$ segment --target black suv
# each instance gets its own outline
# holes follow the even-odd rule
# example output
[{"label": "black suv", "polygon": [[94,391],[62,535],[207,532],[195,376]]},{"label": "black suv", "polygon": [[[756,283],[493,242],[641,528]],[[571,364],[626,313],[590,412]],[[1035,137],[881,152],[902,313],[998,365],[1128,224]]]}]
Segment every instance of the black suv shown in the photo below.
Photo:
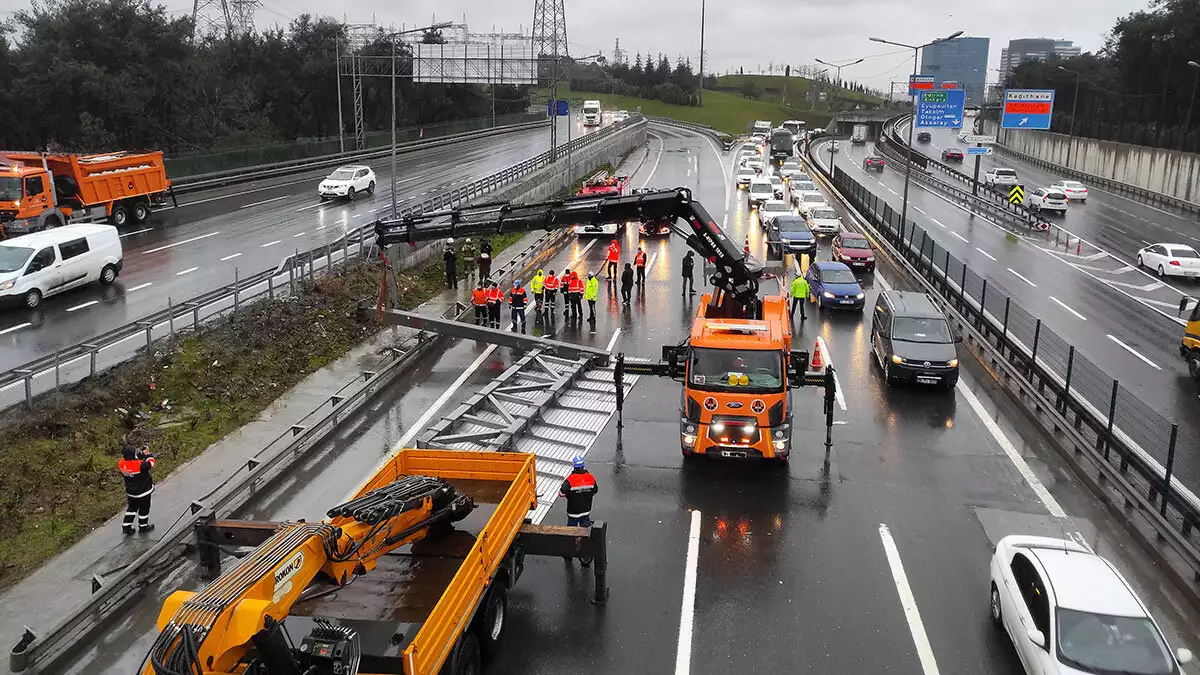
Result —
[{"label": "black suv", "polygon": [[871,328],[872,350],[883,371],[885,380],[889,385],[897,381],[944,386],[949,389],[955,386],[959,378],[957,345],[962,340],[954,335],[947,320],[926,294],[917,292],[885,291],[879,297],[874,309]]},{"label": "black suv", "polygon": [[917,135],[917,141],[922,143],[926,143],[931,142],[931,134],[928,132],[919,132]]}]

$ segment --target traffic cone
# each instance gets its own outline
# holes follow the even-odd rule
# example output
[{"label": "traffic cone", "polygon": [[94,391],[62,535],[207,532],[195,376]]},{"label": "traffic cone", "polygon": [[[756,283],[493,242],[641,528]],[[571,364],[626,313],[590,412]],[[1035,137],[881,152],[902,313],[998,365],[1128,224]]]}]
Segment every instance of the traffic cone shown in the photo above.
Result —
[{"label": "traffic cone", "polygon": [[750,245],[749,240],[747,235],[744,242],[744,253],[749,255],[750,251]]},{"label": "traffic cone", "polygon": [[815,372],[824,370],[825,366],[824,360],[820,348],[820,342],[816,341],[814,344],[813,355],[810,364],[809,370]]}]

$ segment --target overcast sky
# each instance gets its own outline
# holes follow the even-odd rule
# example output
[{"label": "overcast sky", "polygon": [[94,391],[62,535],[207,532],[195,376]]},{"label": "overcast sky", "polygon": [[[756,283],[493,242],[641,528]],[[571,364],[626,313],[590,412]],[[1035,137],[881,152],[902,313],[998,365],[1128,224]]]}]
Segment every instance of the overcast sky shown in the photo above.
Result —
[{"label": "overcast sky", "polygon": [[[843,76],[886,91],[890,81],[905,80],[913,62],[891,46],[868,42],[870,35],[908,44],[923,42],[963,29],[966,35],[991,38],[990,69],[998,66],[1000,50],[1011,38],[1046,37],[1072,40],[1086,51],[1097,50],[1118,17],[1148,6],[1148,0],[1006,0],[1002,2],[974,0],[712,0],[707,6],[706,71],[766,68],[769,63],[811,64],[816,57],[835,63],[873,55],[862,64],[843,70]],[[565,0],[570,53],[578,56],[602,52],[611,58],[616,37],[632,57],[637,52],[689,55],[697,66],[700,36],[700,0]],[[534,0],[357,0],[341,3],[313,0],[264,0],[256,15],[259,27],[284,22],[302,12],[330,14],[330,7],[339,7],[350,23],[413,24],[465,19],[473,32],[530,30]],[[0,20],[29,5],[29,0],[0,0]],[[191,12],[193,0],[164,0],[163,4],[173,11]]]}]

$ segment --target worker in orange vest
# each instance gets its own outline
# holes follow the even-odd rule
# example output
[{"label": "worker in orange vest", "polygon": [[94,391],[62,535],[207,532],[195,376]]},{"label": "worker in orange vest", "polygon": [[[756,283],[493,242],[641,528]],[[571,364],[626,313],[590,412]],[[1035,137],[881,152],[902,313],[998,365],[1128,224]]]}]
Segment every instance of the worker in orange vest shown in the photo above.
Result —
[{"label": "worker in orange vest", "polygon": [[492,328],[499,328],[500,322],[501,307],[503,300],[503,292],[499,287],[497,283],[493,280],[488,291],[487,297],[488,307],[488,326]]},{"label": "worker in orange vest", "polygon": [[606,261],[607,277],[610,281],[615,280],[618,270],[618,266],[620,258],[620,247],[617,239],[613,239],[608,247]]},{"label": "worker in orange vest", "polygon": [[512,285],[512,290],[508,293],[508,298],[511,310],[512,331],[515,333],[519,322],[521,334],[526,332],[526,307],[528,300],[528,296],[526,291],[521,284],[520,280],[513,280]]},{"label": "worker in orange vest", "polygon": [[151,496],[154,490],[154,484],[151,472],[157,462],[146,446],[139,448],[127,442],[122,447],[122,459],[118,461],[118,469],[123,477],[127,501],[127,507],[123,517],[122,530],[124,534],[131,535],[135,532],[134,525],[135,515],[137,519],[138,531],[145,533],[154,530],[154,525],[149,522]]},{"label": "worker in orange vest", "polygon": [[639,286],[645,284],[645,275],[647,259],[646,254],[639,245],[635,256],[636,278],[636,282]]},{"label": "worker in orange vest", "polygon": [[544,303],[546,310],[547,316],[552,316],[556,305],[556,298],[560,285],[560,280],[555,274],[554,270],[550,269],[543,282],[544,296]]},{"label": "worker in orange vest", "polygon": [[477,287],[472,293],[472,302],[475,312],[475,321],[476,325],[487,325],[488,321],[488,293],[483,281],[479,280]]},{"label": "worker in orange vest", "polygon": [[572,273],[570,269],[565,269],[559,278],[560,286],[564,299],[564,318],[568,318],[571,306],[570,285],[570,281]]},{"label": "worker in orange vest", "polygon": [[583,281],[576,272],[572,272],[569,286],[570,302],[569,309],[571,314],[570,319],[572,322],[581,320],[582,312],[582,297],[585,286]]}]

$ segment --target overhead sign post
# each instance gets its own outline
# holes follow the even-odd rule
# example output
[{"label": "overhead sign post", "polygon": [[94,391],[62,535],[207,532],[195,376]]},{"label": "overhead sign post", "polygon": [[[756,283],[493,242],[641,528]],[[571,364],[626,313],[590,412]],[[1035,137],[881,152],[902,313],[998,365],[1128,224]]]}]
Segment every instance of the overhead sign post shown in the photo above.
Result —
[{"label": "overhead sign post", "polygon": [[922,128],[961,128],[965,103],[965,92],[961,90],[930,90],[920,92],[916,110],[916,126]]},{"label": "overhead sign post", "polygon": [[1006,90],[1001,118],[1001,128],[1008,129],[1025,129],[1046,130],[1050,128],[1055,90]]},{"label": "overhead sign post", "polygon": [[934,77],[925,75],[910,75],[909,82],[909,90],[908,94],[910,97],[917,96],[919,92],[934,89]]}]

